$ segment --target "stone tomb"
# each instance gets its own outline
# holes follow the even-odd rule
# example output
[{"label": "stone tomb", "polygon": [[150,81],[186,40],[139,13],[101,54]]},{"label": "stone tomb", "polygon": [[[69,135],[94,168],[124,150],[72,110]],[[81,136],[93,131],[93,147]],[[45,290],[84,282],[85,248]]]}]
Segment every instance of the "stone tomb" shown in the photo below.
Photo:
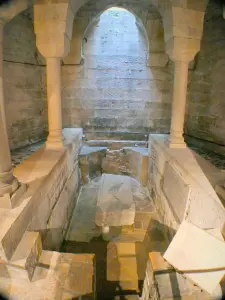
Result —
[{"label": "stone tomb", "polygon": [[108,230],[110,226],[120,226],[131,225],[134,223],[135,213],[135,204],[133,200],[131,185],[131,178],[127,176],[106,174],[103,174],[101,180],[100,188],[98,196],[97,204],[96,217],[96,225],[103,227],[103,232]]},{"label": "stone tomb", "polygon": [[190,193],[191,191],[190,186],[173,166],[170,162],[165,163],[165,168],[163,184],[163,191],[176,218],[178,218],[179,222],[183,222],[182,221],[185,217],[186,212],[189,201]]}]

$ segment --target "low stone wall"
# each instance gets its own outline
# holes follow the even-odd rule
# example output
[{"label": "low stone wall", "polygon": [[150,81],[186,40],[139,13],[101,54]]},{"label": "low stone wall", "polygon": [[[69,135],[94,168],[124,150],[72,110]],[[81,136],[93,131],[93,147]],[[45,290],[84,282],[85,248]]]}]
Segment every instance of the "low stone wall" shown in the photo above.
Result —
[{"label": "low stone wall", "polygon": [[22,225],[26,216],[27,227],[29,231],[36,231],[40,232],[44,249],[53,250],[58,250],[62,242],[75,204],[80,182],[78,159],[79,152],[82,144],[82,129],[64,129],[64,134],[66,142],[66,148],[59,150],[48,150],[43,148],[34,154],[27,160],[17,167],[15,174],[21,181],[28,184],[28,190],[31,194],[31,198],[25,208],[21,217],[21,222],[18,223],[21,228],[21,233],[26,224]]},{"label": "low stone wall", "polygon": [[217,228],[222,228],[225,221],[225,210],[217,195],[190,149],[169,149],[166,145],[167,135],[153,135],[149,136],[149,159],[148,182],[148,189],[154,201],[162,221],[165,225],[172,229],[171,232],[178,229],[179,225],[184,218],[197,226],[204,229]]},{"label": "low stone wall", "polygon": [[49,174],[41,187],[42,191],[42,202],[37,211],[30,225],[30,230],[37,230],[42,233],[43,243],[44,249],[58,250],[66,233],[73,209],[76,203],[76,198],[78,194],[80,179],[78,157],[82,142],[82,135],[78,134],[71,144],[69,143],[65,152],[56,164],[52,171]]}]

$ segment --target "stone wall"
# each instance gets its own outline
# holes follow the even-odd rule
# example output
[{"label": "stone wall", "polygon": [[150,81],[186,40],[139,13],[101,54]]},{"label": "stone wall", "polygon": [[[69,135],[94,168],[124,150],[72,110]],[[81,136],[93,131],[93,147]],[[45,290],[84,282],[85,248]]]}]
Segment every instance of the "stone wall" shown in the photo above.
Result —
[{"label": "stone wall", "polygon": [[225,91],[224,77],[225,69],[225,54],[224,50],[225,44],[225,21],[222,14],[222,9],[219,1],[210,1],[206,13],[204,24],[204,32],[200,51],[197,56],[197,60],[196,68],[189,72],[189,82],[188,97],[186,121],[185,132],[188,135],[192,136],[223,145],[225,145],[225,136],[224,132],[225,124],[225,103],[224,105]]},{"label": "stone wall", "polygon": [[5,102],[6,118],[8,129],[9,141],[11,149],[17,148],[44,138],[46,134],[47,120],[45,77],[45,68],[41,66],[43,60],[37,51],[35,43],[35,37],[33,28],[32,11],[28,10],[18,15],[4,26],[4,37],[3,41],[4,51],[4,88]]},{"label": "stone wall", "polygon": [[[83,127],[85,132],[94,132],[93,137],[104,131],[106,138],[111,133],[120,132],[124,139],[130,133],[144,134],[148,132],[168,132],[170,123],[171,95],[173,77],[170,67],[148,67],[148,40],[145,33],[141,27],[135,23],[136,19],[132,14],[125,10],[109,10],[103,14],[98,22],[91,26],[85,34],[83,43],[84,63],[80,65],[69,65],[65,59],[62,73],[63,89],[63,122],[65,127]],[[135,0],[131,6],[137,15],[149,25],[150,19],[158,21],[159,17],[154,10],[150,12],[150,8],[142,6]],[[86,5],[78,14],[81,23],[84,18],[93,18],[101,11],[102,1],[98,1],[98,5],[94,6],[92,1],[90,5]],[[151,46],[157,48],[157,43]]]},{"label": "stone wall", "polygon": [[153,134],[149,136],[149,159],[148,188],[151,196],[156,206],[161,219],[162,223],[172,230],[167,233],[172,236],[174,231],[178,229],[181,222],[186,219],[197,226],[204,229],[217,228],[222,228],[225,221],[225,210],[209,179],[209,175],[202,167],[190,149],[169,149],[164,143],[169,136]]}]

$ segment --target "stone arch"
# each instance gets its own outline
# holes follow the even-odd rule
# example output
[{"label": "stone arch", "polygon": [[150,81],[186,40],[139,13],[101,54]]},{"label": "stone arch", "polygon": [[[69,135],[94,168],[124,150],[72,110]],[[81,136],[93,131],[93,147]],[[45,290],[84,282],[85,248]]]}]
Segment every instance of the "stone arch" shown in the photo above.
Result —
[{"label": "stone arch", "polygon": [[4,24],[5,23],[9,22],[11,20],[19,14],[27,9],[33,5],[34,0],[16,0],[9,2],[9,4],[2,5],[0,8],[0,22]]},{"label": "stone arch", "polygon": [[69,55],[64,58],[64,64],[80,64],[83,60],[81,48],[82,50],[83,38],[86,31],[98,21],[102,13],[113,7],[120,7],[132,13],[136,18],[136,23],[143,31],[148,41],[149,56],[148,54],[147,64],[150,66],[165,66],[168,60],[167,54],[165,54],[164,31],[162,18],[155,6],[150,4],[147,0],[143,0],[131,3],[128,1],[124,1],[116,0],[112,1],[108,0],[107,2],[101,0],[96,1],[92,0],[79,9],[75,17],[73,25],[73,32],[70,51]]},{"label": "stone arch", "polygon": [[[85,37],[86,34],[92,26],[93,27],[100,19],[101,15],[105,13],[108,10],[114,7],[122,8],[130,13],[135,17],[136,21],[136,25],[141,28],[141,29],[144,34],[144,35],[147,42],[148,53],[149,51],[149,40],[146,28],[144,24],[143,19],[141,15],[136,13],[130,6],[126,5],[117,5],[109,4],[111,5],[107,5],[107,7],[103,10],[99,11],[98,14],[91,19],[86,29],[85,29],[83,37]],[[147,58],[148,60],[148,57]]]}]

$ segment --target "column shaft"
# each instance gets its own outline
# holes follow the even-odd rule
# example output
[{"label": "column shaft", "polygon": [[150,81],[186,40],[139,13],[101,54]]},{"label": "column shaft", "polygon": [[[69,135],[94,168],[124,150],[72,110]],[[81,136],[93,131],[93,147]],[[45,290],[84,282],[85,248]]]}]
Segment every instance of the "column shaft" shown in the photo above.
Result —
[{"label": "column shaft", "polygon": [[59,57],[53,58],[46,58],[47,66],[47,87],[48,109],[48,119],[49,133],[46,144],[47,148],[63,148],[62,124],[61,93],[61,60]]},{"label": "column shaft", "polygon": [[11,157],[8,140],[8,139],[5,116],[4,94],[3,87],[3,45],[2,41],[3,37],[3,25],[0,25],[0,145],[0,196],[2,196],[7,193],[11,193],[15,191],[18,187],[18,183],[16,179],[14,178],[13,174]]},{"label": "column shaft", "polygon": [[173,98],[172,108],[171,123],[171,127],[169,139],[169,147],[174,148],[182,148],[186,147],[183,136],[184,124],[185,113],[186,101],[187,91],[188,69],[188,62],[184,61],[175,61],[175,68]]}]

